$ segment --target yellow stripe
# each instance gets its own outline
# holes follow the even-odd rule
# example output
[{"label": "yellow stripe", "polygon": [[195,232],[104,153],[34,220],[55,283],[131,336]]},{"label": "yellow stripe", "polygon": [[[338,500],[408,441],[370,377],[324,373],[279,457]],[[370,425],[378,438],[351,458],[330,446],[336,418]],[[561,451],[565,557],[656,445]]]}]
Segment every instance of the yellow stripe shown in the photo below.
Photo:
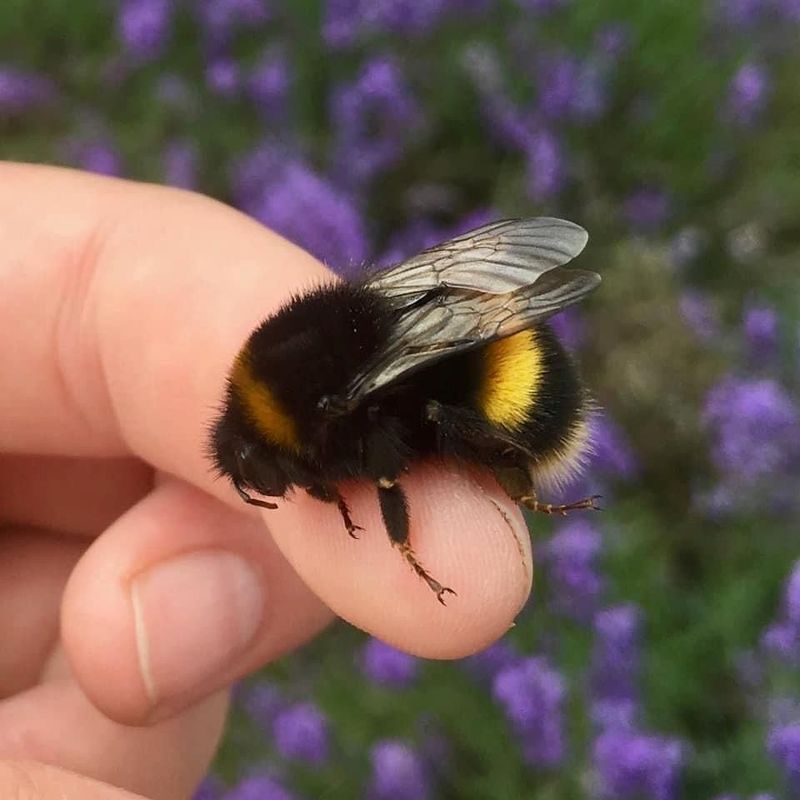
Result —
[{"label": "yellow stripe", "polygon": [[283,409],[268,386],[252,374],[248,351],[244,350],[237,356],[231,375],[231,381],[240,400],[248,416],[259,432],[272,442],[296,453],[301,449],[294,421]]},{"label": "yellow stripe", "polygon": [[480,409],[491,422],[512,430],[520,428],[530,416],[542,373],[543,365],[534,330],[525,330],[517,334],[492,342],[481,351],[483,368],[477,399]]}]

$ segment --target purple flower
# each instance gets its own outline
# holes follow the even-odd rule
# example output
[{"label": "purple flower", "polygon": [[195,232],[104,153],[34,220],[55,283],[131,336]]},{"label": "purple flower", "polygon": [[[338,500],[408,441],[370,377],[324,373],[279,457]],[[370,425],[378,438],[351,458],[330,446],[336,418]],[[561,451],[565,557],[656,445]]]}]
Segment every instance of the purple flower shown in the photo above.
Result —
[{"label": "purple flower", "polygon": [[332,117],[335,131],[334,158],[338,172],[343,180],[358,185],[371,179],[397,162],[402,156],[407,145],[419,128],[421,112],[398,67],[392,60],[379,57],[370,61],[364,66],[354,82],[340,86],[332,96]]},{"label": "purple flower", "polygon": [[198,167],[198,152],[196,147],[191,143],[184,140],[170,142],[166,148],[162,156],[164,181],[169,185],[185,189],[196,189],[198,181],[197,173]]},{"label": "purple flower", "polygon": [[271,13],[265,0],[201,0],[194,7],[197,12],[202,26],[207,39],[218,46],[225,45],[237,30],[260,25],[270,19]]},{"label": "purple flower", "polygon": [[795,625],[781,622],[770,625],[761,636],[761,647],[768,654],[774,658],[787,663],[796,663],[800,655],[800,635]]},{"label": "purple flower", "polygon": [[325,0],[323,13],[322,32],[323,40],[331,47],[336,48],[348,46],[354,42],[361,30],[361,12],[362,0]]},{"label": "purple flower", "polygon": [[520,658],[518,650],[507,640],[503,639],[493,644],[481,651],[463,660],[464,666],[479,678],[493,681],[498,673],[518,662]]},{"label": "purple flower", "polygon": [[50,103],[56,96],[56,89],[50,80],[31,72],[5,65],[0,65],[0,118],[15,116],[44,106]]},{"label": "purple flower", "polygon": [[531,657],[508,667],[497,674],[493,682],[492,695],[502,707],[514,730],[520,738],[525,761],[535,766],[550,767],[558,765],[565,756],[563,701],[565,696],[565,687],[562,677],[542,657]]},{"label": "purple flower", "polygon": [[576,59],[570,54],[563,52],[549,54],[539,59],[537,70],[537,78],[539,85],[538,107],[541,114],[547,118],[556,120],[571,116],[573,103],[577,90],[578,75],[580,67]]},{"label": "purple flower", "polygon": [[365,262],[369,251],[363,221],[351,199],[300,161],[284,158],[268,146],[257,150],[241,162],[234,171],[235,193],[240,207],[254,217],[340,271],[353,270]]},{"label": "purple flower", "polygon": [[269,120],[281,121],[286,117],[289,94],[292,87],[293,76],[289,62],[285,52],[279,48],[270,48],[261,57],[248,79],[248,90],[259,111]]},{"label": "purple flower", "polygon": [[711,390],[706,399],[704,418],[713,436],[712,456],[719,470],[729,478],[746,485],[751,485],[762,479],[779,474],[789,468],[797,454],[800,429],[800,414],[796,405],[776,381],[768,379],[756,380],[727,377]]},{"label": "purple flower", "polygon": [[684,759],[683,747],[678,740],[621,729],[607,729],[598,736],[593,749],[593,758],[598,780],[599,795],[606,800],[671,800],[677,796],[677,786]]},{"label": "purple flower", "polygon": [[77,163],[82,169],[99,174],[111,176],[121,176],[123,172],[122,162],[118,152],[109,142],[97,142],[78,144],[74,149],[74,156]]},{"label": "purple flower", "polygon": [[241,781],[222,796],[222,800],[295,800],[295,795],[290,792],[276,780],[267,776],[255,776],[246,778]]},{"label": "purple flower", "polygon": [[231,58],[221,57],[211,61],[205,70],[205,79],[207,87],[214,93],[226,98],[230,98],[237,95],[241,87],[241,75],[238,63]]},{"label": "purple flower", "polygon": [[403,35],[413,35],[426,33],[433,29],[440,20],[445,9],[445,0],[370,0],[362,5],[361,14],[365,27],[372,30]]},{"label": "purple flower", "polygon": [[595,722],[603,729],[610,727],[629,727],[634,723],[637,706],[639,674],[640,650],[639,644],[641,621],[640,611],[633,605],[623,605],[606,609],[596,614],[594,622],[595,635],[591,661],[592,713]]},{"label": "purple flower", "polygon": [[220,800],[223,794],[224,788],[222,783],[216,775],[208,774],[203,780],[197,788],[192,796],[192,800]]},{"label": "purple flower", "polygon": [[155,60],[163,51],[171,36],[174,9],[172,0],[124,0],[120,7],[117,19],[118,35],[127,51],[138,60],[145,61]]},{"label": "purple flower", "polygon": [[401,688],[409,685],[415,680],[418,670],[418,659],[374,638],[370,638],[363,648],[360,655],[360,662],[363,672],[374,682],[380,685]]},{"label": "purple flower", "polygon": [[750,27],[760,22],[767,8],[768,0],[718,0],[718,15],[723,22],[733,27],[740,28]]},{"label": "purple flower", "polygon": [[422,760],[416,751],[404,742],[392,739],[380,741],[370,751],[371,775],[366,795],[369,800],[424,800],[429,797],[430,790],[429,779]]},{"label": "purple flower", "polygon": [[297,760],[316,766],[321,766],[328,759],[329,748],[328,724],[325,717],[313,704],[306,702],[291,706],[278,713],[271,724],[276,747],[280,754],[286,758]]},{"label": "purple flower", "polygon": [[749,126],[757,121],[765,107],[769,89],[769,77],[764,67],[754,63],[746,63],[736,72],[731,81],[728,91],[727,106],[728,114],[735,123],[744,126]]},{"label": "purple flower", "polygon": [[545,129],[540,129],[530,136],[526,149],[527,171],[527,184],[528,194],[534,202],[542,202],[550,199],[562,189],[565,181],[565,171],[564,156],[560,145],[555,135]]},{"label": "purple flower", "polygon": [[634,230],[647,233],[656,231],[664,225],[671,213],[671,203],[669,195],[662,190],[651,187],[646,187],[638,190],[629,195],[624,203],[624,214],[629,224]]},{"label": "purple flower", "polygon": [[770,731],[767,742],[767,747],[770,754],[782,770],[789,784],[796,789],[800,787],[800,723],[777,725]]},{"label": "purple flower", "polygon": [[606,414],[599,413],[592,416],[590,420],[590,441],[592,446],[591,469],[621,479],[631,479],[637,471],[637,463],[635,455],[628,441],[620,427]]},{"label": "purple flower", "polygon": [[679,299],[679,308],[683,320],[696,337],[703,341],[708,341],[717,337],[720,332],[719,319],[716,307],[712,299],[698,291],[686,290]]},{"label": "purple flower", "polygon": [[279,687],[266,681],[260,681],[253,686],[246,688],[241,699],[241,704],[248,715],[264,732],[271,731],[273,723],[278,712],[286,706]]},{"label": "purple flower", "polygon": [[561,525],[555,534],[546,544],[544,554],[548,568],[548,578],[551,584],[553,604],[558,613],[579,621],[585,621],[591,618],[603,587],[603,581],[598,572],[596,562],[602,546],[602,537],[592,524],[583,520],[575,520]]},{"label": "purple flower", "polygon": [[585,336],[585,327],[579,311],[574,308],[569,308],[558,313],[549,320],[549,324],[555,332],[560,342],[570,351],[576,351],[582,346]]},{"label": "purple flower", "polygon": [[770,625],[763,634],[761,640],[762,648],[773,657],[788,663],[797,663],[800,659],[800,561],[796,561],[785,585],[781,613],[777,621]]},{"label": "purple flower", "polygon": [[778,345],[778,316],[774,309],[763,306],[752,306],[745,311],[743,329],[750,357],[754,363],[761,364],[771,361],[776,354]]}]

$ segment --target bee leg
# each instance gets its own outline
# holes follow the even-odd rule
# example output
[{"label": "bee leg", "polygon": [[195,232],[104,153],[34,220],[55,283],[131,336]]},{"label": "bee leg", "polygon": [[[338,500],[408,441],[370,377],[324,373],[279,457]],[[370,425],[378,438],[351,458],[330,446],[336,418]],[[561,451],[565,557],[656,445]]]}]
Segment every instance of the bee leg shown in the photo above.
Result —
[{"label": "bee leg", "polygon": [[263,508],[272,509],[276,509],[278,508],[277,504],[254,498],[247,494],[242,485],[239,481],[234,480],[233,484],[235,489],[242,500],[251,505]]},{"label": "bee leg", "polygon": [[336,503],[348,534],[353,538],[358,539],[357,531],[364,530],[361,526],[354,524],[351,517],[349,508],[344,499],[335,487],[320,485],[306,487],[306,492],[311,496],[324,502]]},{"label": "bee leg", "polygon": [[536,496],[532,481],[526,469],[519,467],[502,467],[494,470],[494,474],[498,482],[511,499],[529,510],[550,515],[566,515],[569,511],[583,509],[601,510],[596,502],[601,499],[601,495],[595,495],[570,503],[557,505],[539,502]]},{"label": "bee leg", "polygon": [[418,576],[425,581],[442,605],[446,605],[443,595],[450,594],[456,595],[456,591],[444,586],[429,573],[418,560],[409,541],[409,523],[407,501],[402,488],[392,480],[383,478],[377,482],[379,501],[383,520],[392,543],[401,553]]},{"label": "bee leg", "polygon": [[541,503],[534,497],[523,497],[517,501],[530,510],[551,515],[557,514],[565,517],[569,511],[582,509],[601,510],[597,503],[601,498],[599,494],[566,504],[559,504]]}]

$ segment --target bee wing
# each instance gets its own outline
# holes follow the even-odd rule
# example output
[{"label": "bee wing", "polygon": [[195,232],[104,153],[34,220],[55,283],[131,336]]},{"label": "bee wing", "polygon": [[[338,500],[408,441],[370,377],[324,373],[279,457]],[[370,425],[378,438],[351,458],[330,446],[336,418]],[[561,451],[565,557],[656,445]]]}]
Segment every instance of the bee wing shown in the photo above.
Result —
[{"label": "bee wing", "polygon": [[443,358],[477,347],[492,340],[509,336],[544,320],[553,314],[579,301],[600,283],[601,277],[593,272],[556,267],[545,273],[534,283],[505,294],[495,294],[470,291],[454,291],[436,295],[425,301],[402,311],[387,345],[375,361],[350,384],[346,395],[348,403],[356,404],[367,395]]},{"label": "bee wing", "polygon": [[542,217],[529,219],[516,219],[494,222],[429,249],[368,279],[366,283],[393,300],[400,307],[412,304],[431,290],[454,289],[468,290],[492,294],[505,294],[532,284],[543,274],[570,261],[582,251],[588,240],[588,233],[575,223],[555,218]]}]

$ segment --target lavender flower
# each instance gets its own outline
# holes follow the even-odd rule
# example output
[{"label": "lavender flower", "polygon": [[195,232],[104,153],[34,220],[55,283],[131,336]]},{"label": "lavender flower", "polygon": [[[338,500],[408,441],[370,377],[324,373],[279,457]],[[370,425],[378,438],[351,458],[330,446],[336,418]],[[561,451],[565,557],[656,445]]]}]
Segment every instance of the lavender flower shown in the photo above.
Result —
[{"label": "lavender flower", "polygon": [[420,756],[405,742],[390,739],[379,742],[373,746],[370,754],[371,766],[371,775],[366,795],[369,800],[424,800],[431,795],[429,779]]},{"label": "lavender flower", "polygon": [[558,613],[579,621],[587,621],[594,611],[604,583],[597,570],[596,561],[602,546],[602,537],[592,524],[583,520],[575,520],[562,525],[545,546],[544,555],[548,568],[548,577],[551,583],[553,604]]},{"label": "lavender flower", "polygon": [[368,251],[366,236],[362,219],[351,199],[300,161],[284,158],[268,146],[254,151],[234,169],[234,189],[239,206],[248,213],[340,271],[352,270],[365,261]]},{"label": "lavender flower", "polygon": [[56,95],[55,87],[49,79],[31,72],[6,65],[0,65],[0,118],[16,116],[42,107],[52,102]]},{"label": "lavender flower", "polygon": [[579,311],[573,307],[560,312],[549,320],[549,324],[555,332],[560,342],[567,350],[574,351],[578,350],[582,345],[585,338],[585,326]]},{"label": "lavender flower", "polygon": [[376,684],[398,688],[406,687],[415,680],[418,670],[418,659],[374,638],[370,638],[363,648],[360,655],[360,662],[363,672]]},{"label": "lavender flower", "polygon": [[341,178],[357,185],[369,180],[398,161],[418,128],[421,120],[420,110],[407,85],[399,68],[392,60],[378,56],[365,65],[354,82],[338,88],[332,97],[332,115],[335,131],[334,160]]},{"label": "lavender flower", "polygon": [[778,383],[771,379],[753,380],[728,377],[711,390],[706,400],[704,418],[712,433],[713,441],[712,456],[720,471],[728,478],[745,485],[751,485],[762,479],[780,474],[788,468],[797,454],[800,419],[798,408]]},{"label": "lavender flower", "polygon": [[76,162],[82,169],[104,175],[113,176],[120,176],[124,173],[121,158],[117,150],[109,142],[97,141],[95,142],[81,143],[72,147],[73,157]]},{"label": "lavender flower", "polygon": [[241,781],[222,796],[222,800],[295,800],[295,795],[290,792],[276,780],[267,776],[255,776],[246,778]]},{"label": "lavender flower", "polygon": [[293,705],[278,713],[271,724],[276,747],[280,754],[286,758],[298,760],[314,766],[321,766],[328,759],[329,748],[328,724],[325,716],[312,704],[307,702]]},{"label": "lavender flower", "polygon": [[337,48],[348,46],[356,40],[361,28],[361,14],[362,0],[325,0],[323,13],[322,32],[323,39],[330,47]]},{"label": "lavender flower", "polygon": [[220,800],[223,794],[223,785],[219,778],[213,774],[209,774],[203,780],[197,788],[192,796],[192,800]]},{"label": "lavender flower", "polygon": [[671,209],[671,201],[669,196],[665,191],[652,187],[644,187],[630,194],[624,203],[624,214],[629,224],[634,230],[645,233],[653,232],[662,227],[669,217]]},{"label": "lavender flower", "polygon": [[752,306],[745,311],[743,326],[743,330],[750,358],[756,365],[771,361],[776,355],[778,343],[778,317],[774,309],[763,306]]},{"label": "lavender flower", "polygon": [[440,20],[445,9],[445,0],[370,0],[362,6],[361,12],[365,27],[376,31],[387,32],[402,35],[415,35],[427,33],[433,29]]},{"label": "lavender flower", "polygon": [[269,120],[281,122],[286,117],[289,94],[292,87],[293,75],[285,52],[279,48],[270,48],[262,56],[248,79],[248,91],[259,111]]},{"label": "lavender flower", "polygon": [[678,740],[621,729],[609,729],[600,734],[595,743],[593,751],[594,766],[597,772],[599,796],[607,800],[670,800],[677,796],[677,786],[684,759],[684,749]]},{"label": "lavender flower", "polygon": [[761,643],[763,649],[773,657],[785,662],[794,664],[800,662],[800,560],[794,566],[785,586],[781,613],[776,621],[769,626],[762,636]]},{"label": "lavender flower", "polygon": [[127,51],[136,59],[142,61],[150,61],[155,59],[164,51],[172,32],[172,23],[174,8],[172,0],[124,0],[119,9],[117,20],[118,35]]},{"label": "lavender flower", "polygon": [[729,117],[734,123],[744,126],[752,125],[757,121],[765,107],[769,90],[769,77],[764,67],[754,63],[746,63],[736,72],[731,81],[728,91],[727,108]]},{"label": "lavender flower", "polygon": [[565,118],[571,115],[574,100],[577,90],[578,76],[580,67],[577,61],[571,54],[564,52],[547,54],[538,60],[537,75],[539,85],[538,110],[544,117],[554,120]]},{"label": "lavender flower", "polygon": [[556,137],[546,129],[541,129],[530,136],[526,150],[528,194],[533,201],[542,202],[550,199],[562,189],[565,181],[565,169],[564,156],[560,145]]},{"label": "lavender flower", "polygon": [[272,730],[273,723],[279,711],[285,707],[285,702],[278,687],[271,683],[264,681],[260,681],[253,686],[246,688],[241,699],[241,703],[248,716],[265,732]]},{"label": "lavender flower", "polygon": [[198,181],[197,173],[198,167],[198,150],[192,143],[182,140],[170,142],[162,155],[164,181],[169,185],[185,189],[196,189]]},{"label": "lavender flower", "polygon": [[767,742],[767,747],[770,754],[782,770],[788,783],[797,791],[800,787],[800,723],[778,725],[770,731]]},{"label": "lavender flower", "polygon": [[231,98],[237,95],[241,87],[241,75],[238,63],[231,58],[221,57],[211,61],[205,71],[205,83],[212,92],[226,98]]},{"label": "lavender flower", "polygon": [[592,444],[591,469],[610,476],[622,479],[631,479],[635,474],[638,466],[634,452],[620,427],[606,414],[593,414],[590,420],[590,440]]},{"label": "lavender flower", "polygon": [[554,767],[563,760],[565,752],[563,706],[565,687],[561,677],[542,657],[532,657],[510,666],[498,673],[493,682],[492,695],[502,707],[514,730],[520,737],[525,761],[533,765],[544,767]]},{"label": "lavender flower", "polygon": [[749,28],[760,22],[767,8],[768,0],[718,0],[717,9],[718,16],[724,23],[737,28]]},{"label": "lavender flower", "polygon": [[238,30],[261,25],[271,18],[271,12],[266,0],[201,0],[192,6],[197,13],[206,38],[215,47],[224,47]]},{"label": "lavender flower", "polygon": [[633,605],[623,605],[605,609],[597,614],[594,621],[595,636],[591,660],[592,714],[595,721],[601,728],[627,728],[633,725],[637,709],[640,653],[639,642],[641,622],[640,611]]}]

